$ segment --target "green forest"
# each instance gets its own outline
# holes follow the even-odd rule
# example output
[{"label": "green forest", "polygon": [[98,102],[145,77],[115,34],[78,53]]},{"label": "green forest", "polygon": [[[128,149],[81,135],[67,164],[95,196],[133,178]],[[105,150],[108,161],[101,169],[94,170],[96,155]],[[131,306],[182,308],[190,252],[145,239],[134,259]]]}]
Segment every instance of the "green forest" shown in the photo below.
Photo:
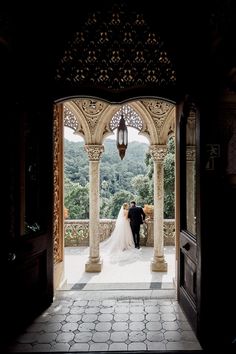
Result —
[{"label": "green forest", "polygon": [[[138,205],[153,204],[153,163],[149,152],[149,148],[148,144],[137,142],[130,142],[123,160],[120,159],[115,140],[107,139],[104,144],[105,150],[101,157],[100,166],[100,218],[116,218],[121,205],[125,202],[129,202],[134,199]],[[87,154],[84,149],[84,142],[73,142],[65,139],[64,142],[64,204],[68,211],[68,219],[89,219],[89,162]],[[164,213],[164,218],[174,218],[174,140],[170,139],[168,143],[168,152],[165,159],[164,166],[164,175],[165,181],[164,186],[165,190]]]}]

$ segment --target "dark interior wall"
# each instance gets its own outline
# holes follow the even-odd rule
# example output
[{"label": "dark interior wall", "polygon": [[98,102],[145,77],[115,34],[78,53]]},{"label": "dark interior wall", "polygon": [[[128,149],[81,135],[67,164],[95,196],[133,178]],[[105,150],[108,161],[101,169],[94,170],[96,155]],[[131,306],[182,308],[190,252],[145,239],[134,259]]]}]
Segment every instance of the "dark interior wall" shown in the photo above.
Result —
[{"label": "dark interior wall", "polygon": [[[87,18],[87,14],[99,10],[103,12],[107,7],[111,7],[114,2],[104,0],[102,1],[91,1],[82,3],[68,2],[62,6],[56,6],[50,9],[42,4],[15,4],[8,12],[10,27],[10,41],[11,47],[14,52],[13,64],[14,76],[17,81],[15,89],[16,96],[20,97],[38,94],[47,96],[60,95],[57,91],[57,87],[52,88],[54,84],[55,69],[74,32],[78,31]],[[191,2],[191,7],[187,1],[178,2],[174,1],[159,1],[155,4],[150,0],[142,4],[130,0],[125,3],[128,9],[134,9],[142,13],[151,30],[159,34],[167,49],[170,57],[175,66],[177,74],[178,93],[186,91],[196,92],[196,87],[202,84],[202,80],[204,76],[204,64],[208,59],[209,49],[208,36],[204,32],[209,26],[209,10],[202,11],[202,5],[195,1]],[[115,3],[123,3],[119,0]],[[38,85],[34,85],[37,80]]]},{"label": "dark interior wall", "polygon": [[[229,177],[227,174],[227,152],[228,140],[226,132],[226,121],[229,114],[229,106],[222,107],[222,101],[223,97],[213,94],[214,89],[209,93],[205,100],[202,100],[201,119],[201,147],[202,153],[200,187],[201,193],[200,197],[201,203],[201,224],[202,276],[201,327],[200,327],[202,342],[206,348],[224,348],[225,351],[233,349],[236,325],[235,320],[235,308],[234,304],[236,295],[233,284],[235,276],[236,266],[235,250],[236,244],[236,228],[235,217],[236,189],[234,185],[229,182]],[[219,147],[219,156],[214,159],[214,164],[213,168],[208,169],[209,155],[209,144],[213,144]]]},{"label": "dark interior wall", "polygon": [[[229,326],[229,320],[234,319],[236,293],[232,289],[236,269],[235,258],[236,241],[235,218],[235,188],[228,182],[224,164],[224,154],[217,160],[213,171],[205,170],[207,156],[206,145],[211,143],[222,144],[224,138],[221,133],[224,128],[222,122],[222,111],[219,117],[219,104],[221,95],[225,85],[236,91],[235,82],[230,74],[235,64],[235,12],[228,6],[234,2],[226,1],[225,20],[223,10],[216,12],[210,10],[210,5],[214,6],[221,2],[214,2],[203,5],[195,0],[191,5],[186,2],[166,1],[157,2],[154,10],[152,1],[147,0],[143,5],[134,4],[135,8],[140,7],[150,25],[160,33],[167,46],[176,66],[177,78],[176,100],[186,93],[195,97],[199,103],[201,120],[202,163],[201,178],[201,206],[202,270],[202,318],[201,333],[204,343],[211,346],[219,346],[215,339],[217,335],[223,345],[230,345],[236,335],[235,324]],[[4,29],[2,37],[6,42],[1,42],[1,81],[3,109],[1,113],[4,119],[5,128],[12,132],[12,144],[9,139],[7,146],[10,152],[5,162],[6,170],[6,199],[6,232],[15,233],[14,222],[19,211],[14,198],[10,199],[10,190],[17,188],[15,178],[15,153],[17,149],[17,120],[16,107],[20,106],[27,110],[30,101],[30,106],[52,105],[55,97],[59,97],[54,79],[55,69],[68,41],[73,33],[84,19],[87,12],[99,7],[105,7],[109,1],[90,1],[81,5],[66,2],[66,6],[58,6],[53,9],[33,3],[26,6],[18,4],[2,13],[9,23]]]},{"label": "dark interior wall", "polygon": [[[133,8],[143,14],[146,21],[155,32],[159,33],[176,68],[179,90],[188,91],[194,94],[202,87],[206,87],[207,81],[227,81],[226,76],[235,63],[235,43],[234,39],[235,13],[233,8],[233,1],[226,1],[224,7],[220,6],[221,1],[204,3],[197,1],[188,2],[184,1],[158,1],[154,4],[151,0],[147,0],[143,4],[130,0],[125,2],[129,10]],[[62,6],[49,7],[38,3],[27,4],[21,3],[8,8],[7,12],[9,27],[5,30],[14,54],[12,69],[14,73],[14,77],[19,79],[15,90],[17,96],[23,96],[28,89],[27,95],[44,94],[48,97],[52,92],[53,81],[57,64],[74,32],[78,30],[87,18],[87,14],[97,10],[105,11],[113,2],[107,0],[78,3],[71,1]],[[34,86],[36,79],[39,84]]]}]

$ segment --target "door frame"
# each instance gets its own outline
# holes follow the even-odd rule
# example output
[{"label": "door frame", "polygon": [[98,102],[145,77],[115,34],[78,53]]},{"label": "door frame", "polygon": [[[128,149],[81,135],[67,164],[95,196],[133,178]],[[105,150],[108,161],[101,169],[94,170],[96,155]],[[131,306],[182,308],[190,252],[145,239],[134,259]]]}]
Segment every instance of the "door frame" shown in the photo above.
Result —
[{"label": "door frame", "polygon": [[[180,305],[183,309],[187,318],[196,334],[197,338],[200,339],[201,300],[201,276],[202,272],[201,261],[201,243],[200,196],[200,179],[201,175],[200,146],[200,111],[197,102],[188,96],[185,96],[176,106],[176,237],[177,269],[177,298]],[[196,167],[196,237],[192,237],[191,233],[189,233],[184,225],[184,219],[186,219],[186,207],[185,209],[186,198],[185,187],[186,189],[185,179],[183,182],[183,174],[185,174],[185,161],[183,161],[182,151],[185,149],[186,144],[181,135],[181,131],[183,123],[183,113],[186,104],[190,104],[192,101],[196,108]],[[196,247],[196,301],[192,302],[191,298],[187,294],[183,294],[180,283],[183,270],[181,267],[180,253],[181,247],[181,237],[187,237],[191,247]],[[183,297],[189,301],[189,305],[183,305]],[[191,311],[195,308],[194,321],[191,317]]]},{"label": "door frame", "polygon": [[[78,98],[82,98],[85,96],[79,95],[71,97],[67,97],[55,100],[54,104],[55,108],[54,113],[54,141],[54,165],[54,174],[56,170],[56,179],[54,176],[54,184],[56,180],[57,186],[54,186],[54,221],[56,222],[56,226],[54,226],[54,244],[55,242],[54,251],[54,287],[55,289],[66,280],[64,277],[64,236],[63,238],[64,230],[64,214],[61,201],[64,200],[63,191],[63,180],[64,176],[63,165],[63,129],[64,125],[63,116],[63,103]],[[175,277],[174,282],[176,289],[178,282],[178,255],[179,235],[177,231],[178,229],[178,212],[175,222],[176,235],[175,236],[175,245],[176,249],[175,256]],[[149,96],[144,95],[137,98],[130,95],[130,97],[121,102],[116,102],[116,104],[123,105],[126,101],[128,104],[130,100],[139,101],[143,99],[150,99]],[[164,101],[170,102],[176,107],[176,102],[168,98],[163,98],[156,96],[152,96],[152,98],[160,99]],[[104,98],[91,96],[91,98],[98,100],[104,100]],[[175,115],[173,125],[176,131],[176,113]],[[175,166],[177,166],[177,160],[176,162],[177,155],[175,151]],[[175,184],[178,175],[175,170]],[[176,205],[178,204],[178,195],[175,207],[177,211]],[[107,100],[110,104],[114,103]],[[175,139],[175,148],[176,146],[176,137]],[[57,218],[59,214],[61,217]],[[59,253],[57,249],[57,248],[59,248]]]}]

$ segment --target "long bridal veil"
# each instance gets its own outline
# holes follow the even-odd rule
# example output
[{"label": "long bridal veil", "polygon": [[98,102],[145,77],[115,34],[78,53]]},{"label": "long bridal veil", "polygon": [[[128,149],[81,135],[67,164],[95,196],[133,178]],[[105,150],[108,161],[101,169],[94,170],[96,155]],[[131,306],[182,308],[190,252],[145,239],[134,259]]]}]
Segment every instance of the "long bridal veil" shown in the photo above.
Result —
[{"label": "long bridal veil", "polygon": [[132,262],[140,257],[140,251],[136,249],[134,244],[133,237],[129,221],[126,216],[124,211],[123,206],[121,206],[116,222],[115,227],[111,235],[107,240],[103,241],[100,245],[101,253],[103,256],[107,256],[112,263],[117,262]]}]

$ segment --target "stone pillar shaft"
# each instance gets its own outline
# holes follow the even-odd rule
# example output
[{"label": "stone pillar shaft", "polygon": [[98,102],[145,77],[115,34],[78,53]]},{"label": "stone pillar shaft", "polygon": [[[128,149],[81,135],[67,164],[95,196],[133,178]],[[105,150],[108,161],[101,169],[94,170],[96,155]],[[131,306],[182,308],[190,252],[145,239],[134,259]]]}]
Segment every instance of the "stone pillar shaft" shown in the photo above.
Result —
[{"label": "stone pillar shaft", "polygon": [[89,236],[90,256],[90,261],[93,263],[97,263],[99,260],[99,242],[98,238],[99,212],[99,167],[100,161],[89,161],[89,173],[90,179],[89,202],[89,232],[90,238]]},{"label": "stone pillar shaft", "polygon": [[154,271],[167,272],[167,264],[164,257],[164,217],[163,213],[164,207],[164,166],[163,164],[166,153],[166,146],[160,145],[153,145],[150,149],[151,155],[154,161],[154,254],[153,259],[151,265],[151,270]]},{"label": "stone pillar shaft", "polygon": [[99,210],[100,198],[99,194],[100,166],[100,157],[105,148],[101,145],[85,145],[85,148],[88,154],[89,158],[89,176],[90,180],[89,182],[90,186],[89,191],[89,242],[90,252],[89,259],[85,266],[85,272],[100,272],[102,267],[102,263],[100,259],[99,250]]}]

